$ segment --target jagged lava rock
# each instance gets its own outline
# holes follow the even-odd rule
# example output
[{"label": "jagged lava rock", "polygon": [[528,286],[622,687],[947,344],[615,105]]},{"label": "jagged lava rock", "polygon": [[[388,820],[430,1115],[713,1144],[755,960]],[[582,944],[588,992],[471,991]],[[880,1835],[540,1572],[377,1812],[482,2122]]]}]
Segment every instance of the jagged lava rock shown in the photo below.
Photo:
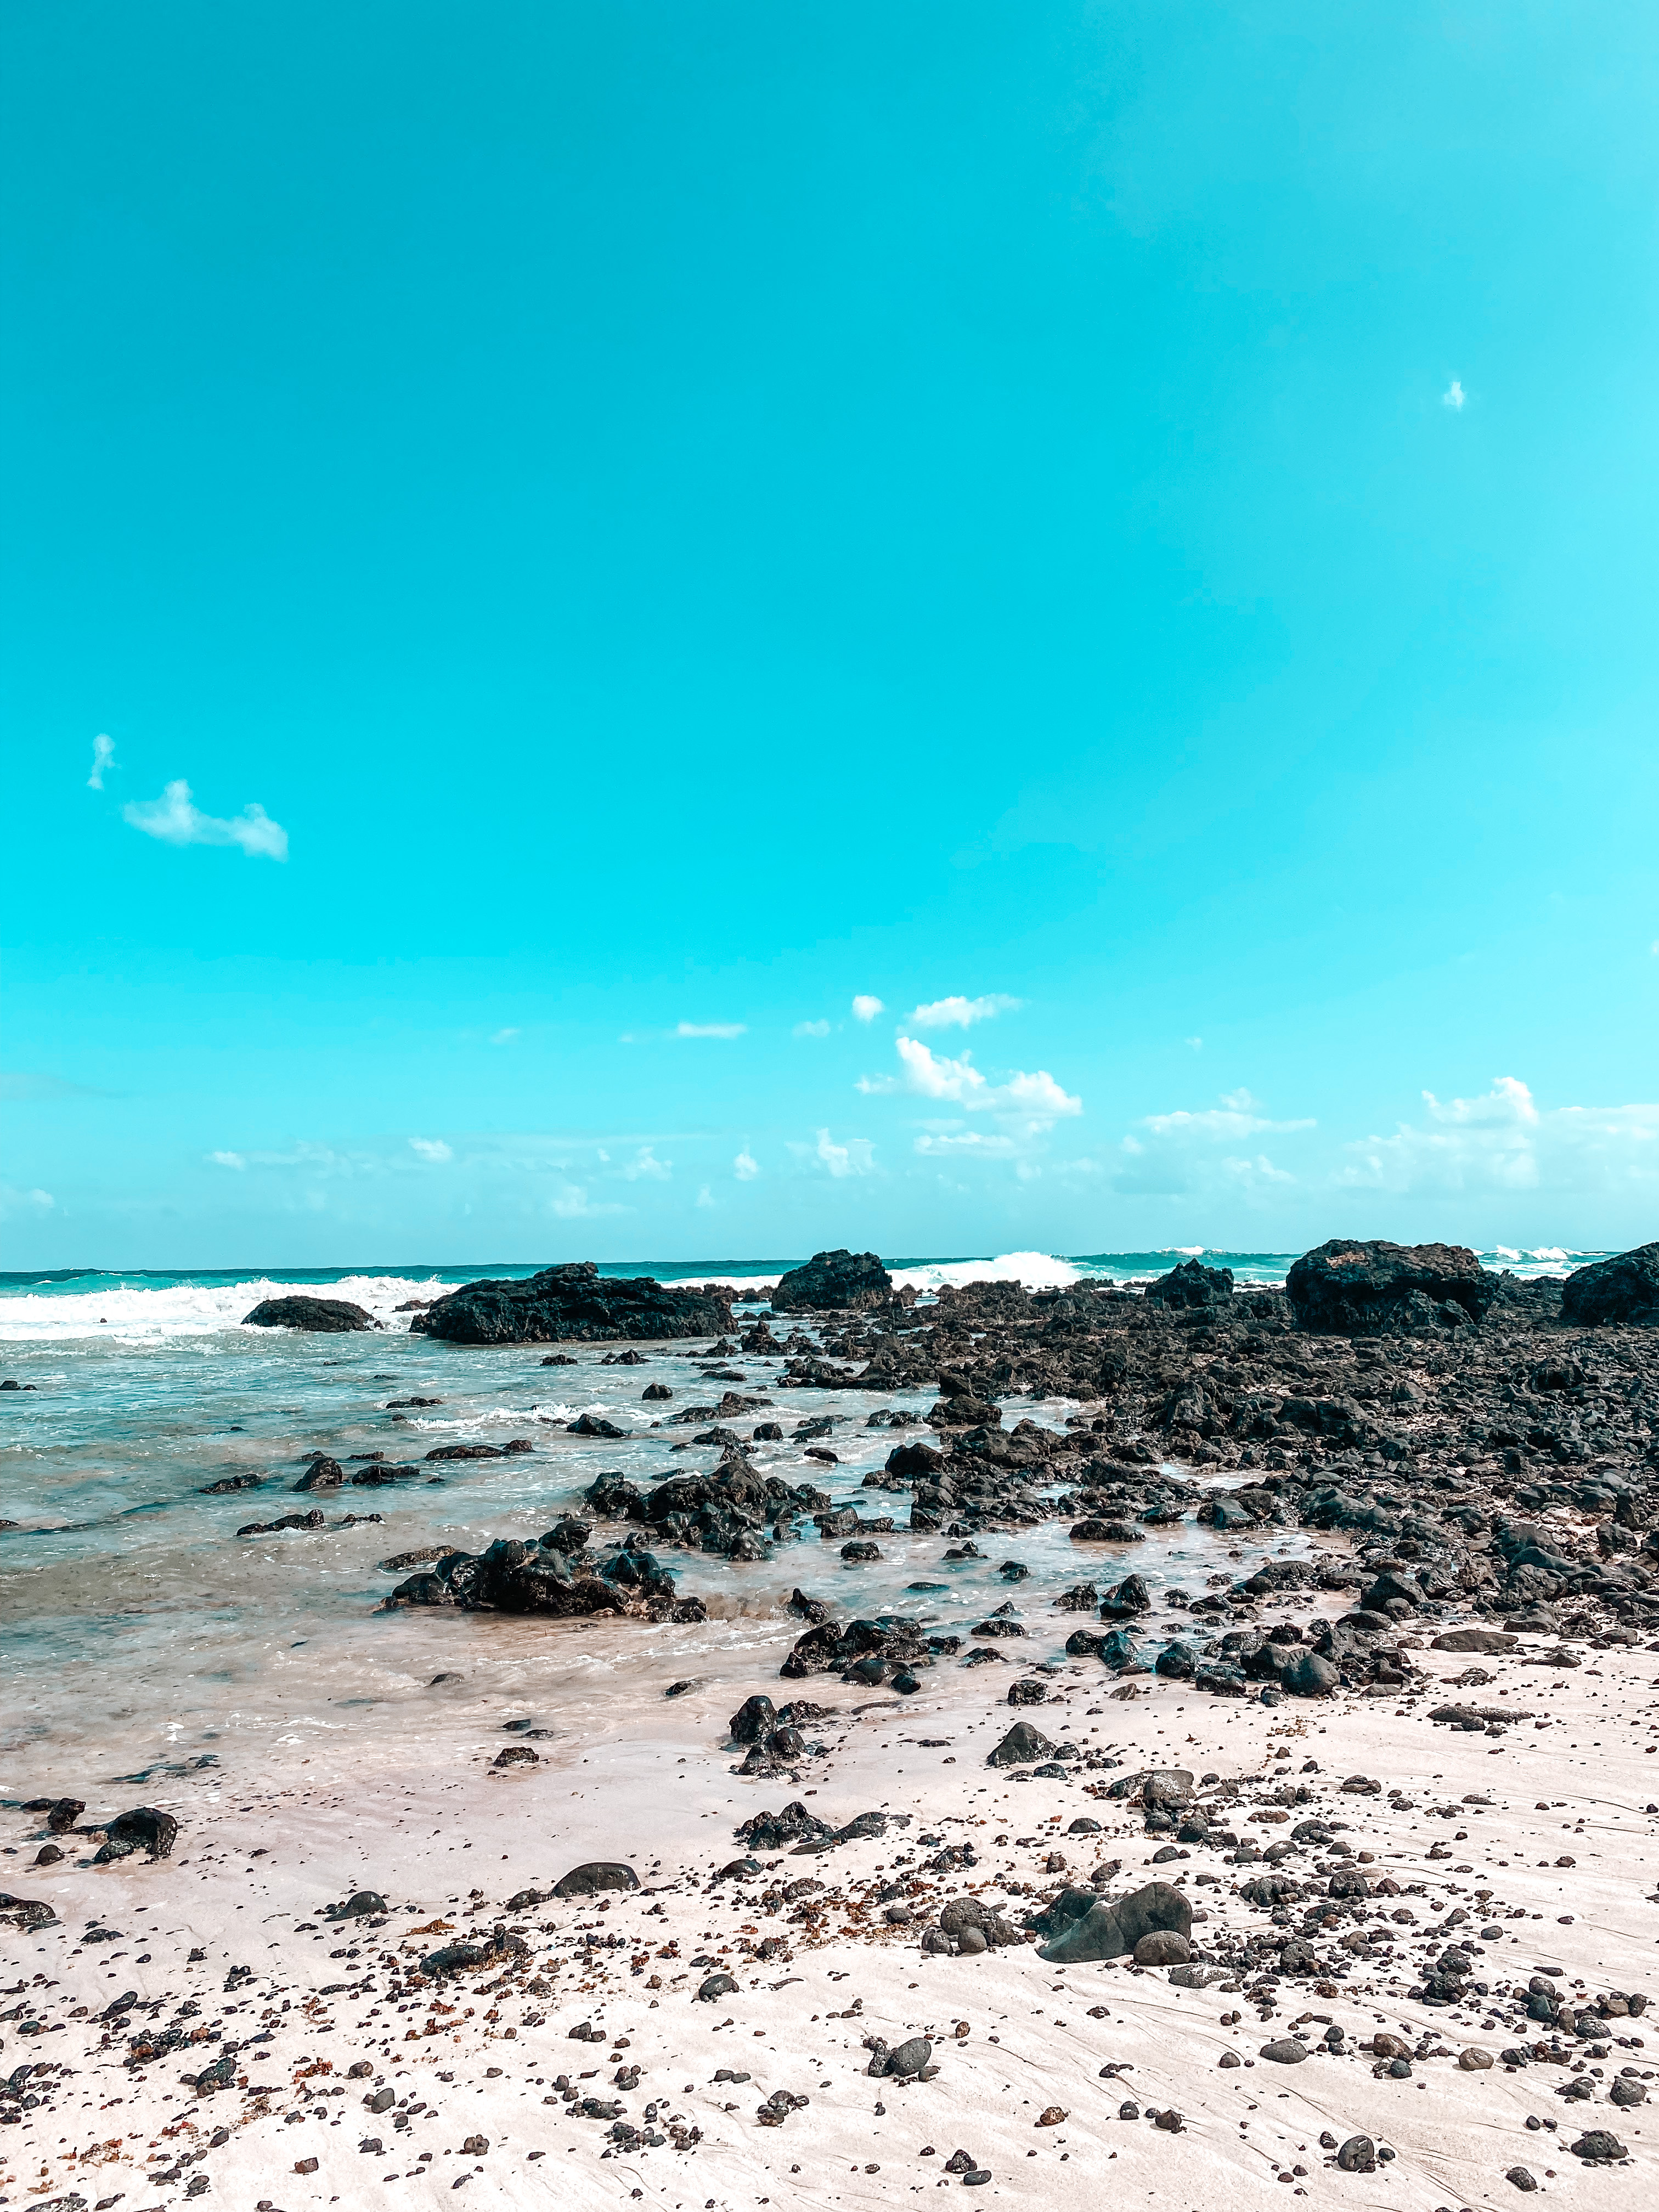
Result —
[{"label": "jagged lava rock", "polygon": [[1659,1326],[1659,1241],[1577,1269],[1561,1285],[1561,1318],[1577,1327],[1626,1323]]},{"label": "jagged lava rock", "polygon": [[524,1280],[481,1279],[444,1296],[411,1322],[411,1329],[451,1342],[482,1345],[683,1338],[720,1333],[732,1327],[728,1292],[665,1285],[651,1278],[600,1279],[596,1262],[584,1261],[550,1267]]},{"label": "jagged lava rock", "polygon": [[244,1325],[264,1328],[283,1328],[313,1333],[344,1333],[373,1330],[380,1326],[368,1311],[352,1302],[299,1295],[263,1300],[244,1318]]},{"label": "jagged lava rock", "polygon": [[1463,1319],[1479,1322],[1499,1290],[1499,1278],[1482,1269],[1474,1253],[1467,1248],[1436,1243],[1406,1247],[1383,1240],[1334,1239],[1300,1257],[1287,1273],[1285,1290],[1300,1328],[1320,1334],[1376,1334],[1412,1326],[1431,1326],[1447,1306],[1455,1307]]},{"label": "jagged lava rock", "polygon": [[783,1274],[772,1295],[771,1304],[775,1312],[853,1310],[863,1310],[886,1306],[894,1288],[890,1276],[875,1253],[854,1254],[843,1248],[816,1254],[808,1262]]},{"label": "jagged lava rock", "polygon": [[1234,1289],[1234,1278],[1231,1269],[1206,1267],[1196,1258],[1182,1261],[1148,1287],[1144,1296],[1150,1301],[1173,1310],[1191,1310],[1206,1308],[1231,1299]]}]

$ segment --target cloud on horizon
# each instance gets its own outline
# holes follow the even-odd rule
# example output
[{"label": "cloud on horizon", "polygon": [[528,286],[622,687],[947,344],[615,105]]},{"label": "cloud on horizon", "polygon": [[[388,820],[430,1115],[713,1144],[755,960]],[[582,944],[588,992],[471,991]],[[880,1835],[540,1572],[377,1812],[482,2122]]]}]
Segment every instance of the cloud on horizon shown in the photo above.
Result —
[{"label": "cloud on horizon", "polygon": [[408,1140],[410,1147],[422,1161],[433,1164],[445,1164],[453,1160],[453,1153],[448,1144],[441,1139],[433,1139],[410,1136]]},{"label": "cloud on horizon", "polygon": [[180,779],[167,783],[160,799],[127,803],[122,809],[123,819],[143,834],[174,846],[237,847],[246,857],[264,857],[284,863],[289,856],[289,834],[256,802],[249,802],[240,816],[224,820],[207,815],[195,806],[188,782]]},{"label": "cloud on horizon", "polygon": [[1480,1097],[1443,1101],[1425,1091],[1425,1118],[1421,1124],[1401,1122],[1390,1137],[1369,1137],[1346,1146],[1352,1160],[1334,1178],[1340,1188],[1378,1189],[1396,1194],[1537,1191],[1625,1193],[1649,1205],[1659,1193],[1659,1103],[1540,1109],[1524,1081],[1503,1076]]}]

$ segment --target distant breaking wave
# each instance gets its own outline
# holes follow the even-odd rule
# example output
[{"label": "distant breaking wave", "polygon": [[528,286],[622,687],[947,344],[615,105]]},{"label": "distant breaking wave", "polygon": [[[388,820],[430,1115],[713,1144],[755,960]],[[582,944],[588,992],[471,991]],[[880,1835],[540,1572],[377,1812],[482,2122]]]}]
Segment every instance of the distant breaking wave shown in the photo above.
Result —
[{"label": "distant breaking wave", "polygon": [[[129,1346],[240,1333],[244,1317],[260,1300],[302,1290],[362,1305],[388,1332],[407,1332],[412,1316],[396,1310],[413,1300],[430,1301],[459,1284],[484,1276],[522,1278],[537,1272],[532,1264],[485,1264],[407,1272],[317,1269],[282,1271],[258,1276],[222,1272],[55,1270],[0,1275],[0,1343],[112,1341]],[[1240,1287],[1278,1286],[1297,1255],[1292,1252],[1235,1252],[1191,1246],[1133,1252],[1065,1256],[1026,1250],[980,1257],[897,1257],[887,1262],[896,1284],[924,1296],[977,1280],[1018,1283],[1032,1291],[1064,1288],[1079,1282],[1132,1283],[1150,1280],[1187,1256],[1231,1269]],[[727,1284],[734,1288],[775,1279],[792,1261],[752,1262],[715,1261],[600,1265],[601,1275]],[[1559,1278],[1601,1253],[1550,1248],[1498,1248],[1480,1253],[1483,1264],[1528,1279]]]}]

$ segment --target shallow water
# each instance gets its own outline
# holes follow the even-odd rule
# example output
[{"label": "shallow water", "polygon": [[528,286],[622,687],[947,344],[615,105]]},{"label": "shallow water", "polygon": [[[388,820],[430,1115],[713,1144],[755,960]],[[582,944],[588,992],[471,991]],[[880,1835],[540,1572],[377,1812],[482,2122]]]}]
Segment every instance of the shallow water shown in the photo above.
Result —
[{"label": "shallow water", "polygon": [[[1306,1540],[1285,1531],[1250,1547],[1189,1521],[1127,1546],[1075,1546],[1060,1522],[982,1544],[984,1561],[945,1563],[944,1534],[882,1534],[880,1562],[851,1567],[813,1531],[752,1565],[665,1550],[682,1593],[704,1598],[714,1618],[703,1626],[619,1626],[376,1610],[398,1578],[379,1561],[435,1542],[477,1552],[495,1537],[537,1535],[611,1469],[641,1481],[716,1464],[719,1448],[684,1445],[692,1430],[648,1422],[740,1386],[702,1379],[707,1346],[653,1349],[645,1366],[603,1366],[603,1348],[580,1350],[576,1367],[543,1368],[543,1347],[461,1347],[410,1334],[398,1306],[479,1270],[422,1276],[313,1274],[276,1278],[74,1279],[0,1297],[4,1371],[35,1389],[0,1394],[0,1574],[7,1726],[0,1741],[0,1791],[20,1796],[149,1771],[153,1802],[189,1778],[156,1771],[201,1757],[264,1769],[304,1762],[323,1739],[343,1758],[418,1691],[421,1728],[438,1726],[424,1687],[436,1671],[465,1671],[454,1723],[473,1727],[504,1698],[538,1694],[564,1725],[590,1697],[684,1675],[770,1676],[800,1624],[781,1609],[795,1585],[848,1613],[897,1612],[960,1631],[1011,1598],[1029,1626],[1018,1656],[1027,1665],[1057,1654],[1077,1617],[1052,1611],[1055,1592],[1079,1579],[1113,1580],[1133,1566],[1157,1589],[1239,1574],[1262,1555],[1300,1553]],[[898,1437],[864,1422],[881,1405],[924,1413],[934,1394],[769,1389],[778,1360],[737,1355],[747,1393],[774,1403],[724,1421],[744,1437],[757,1422],[833,1416],[836,1468],[806,1459],[798,1441],[746,1446],[756,1466],[903,1523],[909,1494],[863,1488]],[[245,1328],[240,1319],[263,1295],[299,1279],[365,1304],[383,1325],[374,1336],[319,1337]],[[395,1486],[293,1496],[309,1452],[422,1462],[421,1474]],[[1086,1264],[1012,1255],[1001,1261],[925,1262],[929,1284],[1002,1273],[1040,1279]],[[502,1461],[423,1464],[438,1445],[531,1437],[534,1451]],[[238,1528],[318,1504],[325,1530],[239,1538]],[[605,1414],[630,1431],[620,1441],[571,1437],[560,1425],[584,1410]],[[1021,1402],[1010,1412],[1059,1427],[1073,1404]],[[204,1486],[234,1474],[258,1475],[258,1487],[209,1498]],[[640,1393],[652,1381],[673,1389],[672,1405],[645,1407]],[[396,1413],[387,1401],[417,1395],[439,1405]],[[1011,1585],[997,1571],[1012,1557],[1030,1574]],[[678,1272],[708,1280],[719,1263]],[[352,1511],[380,1520],[337,1528]]]}]

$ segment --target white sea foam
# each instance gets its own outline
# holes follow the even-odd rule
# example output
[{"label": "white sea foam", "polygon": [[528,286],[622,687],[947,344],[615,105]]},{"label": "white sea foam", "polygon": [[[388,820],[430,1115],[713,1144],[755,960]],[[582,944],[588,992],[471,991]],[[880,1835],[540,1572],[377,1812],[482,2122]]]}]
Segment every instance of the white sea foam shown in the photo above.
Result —
[{"label": "white sea foam", "polygon": [[1030,1290],[1066,1287],[1079,1279],[1082,1271],[1069,1261],[1041,1252],[1024,1251],[1001,1255],[993,1258],[942,1262],[892,1271],[895,1285],[922,1291],[936,1291],[946,1283],[957,1287],[971,1282],[992,1281],[1018,1283]]},{"label": "white sea foam", "polygon": [[380,1277],[348,1276],[328,1283],[293,1283],[257,1278],[229,1284],[146,1288],[110,1287],[88,1294],[54,1296],[29,1293],[0,1297],[0,1341],[46,1342],[93,1338],[135,1345],[216,1334],[240,1328],[246,1315],[264,1299],[298,1295],[343,1299],[362,1306],[389,1332],[406,1333],[411,1316],[394,1310],[409,1300],[435,1298],[451,1286],[434,1280]]}]

